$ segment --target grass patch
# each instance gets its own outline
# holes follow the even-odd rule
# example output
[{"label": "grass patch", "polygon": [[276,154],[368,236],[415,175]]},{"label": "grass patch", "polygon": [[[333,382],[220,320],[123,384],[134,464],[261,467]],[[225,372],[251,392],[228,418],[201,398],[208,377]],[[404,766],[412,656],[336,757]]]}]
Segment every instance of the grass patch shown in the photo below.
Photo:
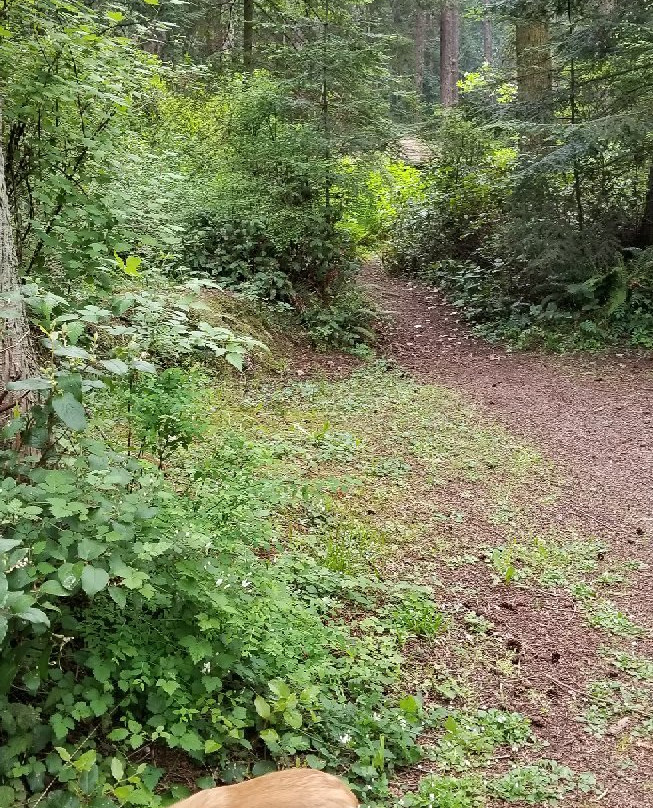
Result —
[{"label": "grass patch", "polygon": [[589,540],[574,540],[564,543],[551,539],[537,536],[527,541],[515,541],[501,547],[486,550],[486,558],[492,569],[498,582],[509,583],[531,580],[546,588],[561,588],[570,589],[575,585],[586,580],[588,573],[596,572],[606,549],[602,543]]},{"label": "grass patch", "polygon": [[484,808],[489,799],[533,805],[553,806],[568,797],[586,795],[595,789],[596,780],[589,772],[578,775],[568,768],[552,760],[544,760],[532,765],[516,765],[503,775],[494,778],[471,775],[459,777],[432,775],[422,781],[417,791],[406,795],[401,803],[412,808]]},{"label": "grass patch", "polygon": [[632,678],[648,682],[653,682],[653,660],[635,654],[614,649],[603,649],[601,652],[602,656],[609,661],[612,666],[619,671],[626,674]]},{"label": "grass patch", "polygon": [[588,688],[588,699],[589,703],[582,716],[582,720],[590,734],[601,737],[607,734],[619,735],[626,731],[631,734],[650,735],[653,728],[653,693],[650,688],[634,687],[613,680],[592,682]]},{"label": "grass patch", "polygon": [[630,616],[620,610],[611,600],[597,600],[587,604],[585,609],[586,619],[592,627],[605,631],[616,636],[629,637],[639,637],[647,634],[646,629],[636,624]]},{"label": "grass patch", "polygon": [[[366,805],[395,805],[384,790],[392,771],[426,754],[439,768],[422,788],[405,796],[405,805],[451,808],[484,806],[489,800],[549,804],[590,787],[590,776],[578,775],[552,761],[535,760],[498,775],[499,760],[525,747],[537,758],[537,736],[526,715],[485,706],[477,694],[478,671],[502,671],[504,679],[516,682],[520,675],[512,653],[501,656],[494,622],[460,602],[475,594],[461,570],[489,565],[497,582],[565,589],[575,594],[598,621],[607,620],[606,602],[597,600],[596,587],[616,586],[629,569],[605,568],[605,545],[573,535],[565,542],[554,536],[529,536],[529,510],[535,504],[545,507],[556,498],[556,485],[550,468],[535,452],[520,444],[448,390],[414,383],[384,362],[373,362],[344,381],[299,381],[257,379],[243,388],[233,383],[216,403],[204,441],[188,450],[186,468],[196,469],[235,448],[222,474],[258,497],[257,515],[265,514],[267,531],[260,548],[295,595],[352,645],[339,645],[337,669],[347,673],[349,684],[335,684],[358,694],[368,678],[375,684],[365,710],[342,705],[328,714],[328,721],[341,727],[336,748],[327,751],[354,779],[372,786],[365,794]],[[489,526],[528,536],[485,551],[471,542],[478,519],[484,517]],[[252,451],[256,458],[245,480],[239,480],[238,456]],[[443,587],[437,571],[460,567],[461,577]],[[238,502],[236,493],[224,484],[209,495]],[[423,751],[416,744],[417,731],[426,723],[430,740]],[[390,728],[391,715],[397,716],[398,727]],[[200,511],[211,501],[198,498]],[[425,709],[417,695],[425,692]]]}]

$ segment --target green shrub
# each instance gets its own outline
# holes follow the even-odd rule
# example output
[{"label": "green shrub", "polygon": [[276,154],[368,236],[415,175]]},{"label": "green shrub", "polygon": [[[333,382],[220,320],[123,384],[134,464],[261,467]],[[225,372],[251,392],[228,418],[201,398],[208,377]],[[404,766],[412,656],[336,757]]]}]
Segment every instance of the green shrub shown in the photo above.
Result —
[{"label": "green shrub", "polygon": [[[303,754],[311,765],[340,769],[382,793],[390,769],[417,761],[421,710],[414,697],[389,702],[385,690],[398,681],[400,656],[398,636],[358,637],[355,627],[338,623],[328,616],[337,599],[371,603],[375,582],[317,564],[318,553],[282,553],[277,564],[266,553],[277,544],[272,513],[283,507],[306,507],[306,487],[298,481],[268,477],[269,452],[228,433],[208,457],[172,469],[181,497],[145,459],[151,453],[160,467],[203,435],[197,372],[172,367],[160,372],[122,347],[124,358],[100,358],[98,341],[83,330],[99,330],[109,311],[53,315],[40,305],[47,345],[58,364],[39,378],[16,383],[17,388],[42,390],[42,401],[3,429],[0,453],[0,551],[0,795],[6,805],[21,804],[35,795],[48,808],[160,805],[154,791],[164,772],[152,764],[151,746],[176,750],[201,766],[238,776],[272,758],[286,764]],[[113,407],[89,426],[88,406],[108,395]],[[89,437],[107,429],[132,457]],[[325,453],[351,451],[351,440],[332,445],[321,433]],[[127,333],[138,356],[144,330]],[[34,447],[34,454],[17,452],[17,443]],[[181,329],[182,343],[195,332]],[[229,331],[228,343],[243,346]]]},{"label": "green shrub", "polygon": [[531,166],[518,161],[510,128],[491,130],[463,110],[437,121],[432,147],[437,159],[425,174],[422,186],[399,209],[384,252],[384,264],[393,271],[414,273],[437,285],[485,337],[509,341],[522,348],[593,349],[622,339],[644,347],[653,346],[653,292],[650,250],[625,249],[621,215],[598,210],[592,219],[587,215],[581,228],[570,205],[573,195],[568,187],[565,195],[563,180],[546,174],[546,159]]},{"label": "green shrub", "polygon": [[203,212],[189,220],[182,264],[196,274],[207,275],[238,291],[256,298],[274,301],[292,301],[311,292],[322,295],[332,289],[336,289],[353,270],[353,251],[347,235],[336,228],[332,215],[320,211],[309,212],[302,216],[301,234],[295,235],[294,228],[287,228],[278,217],[254,215],[246,210],[231,213],[217,212]]},{"label": "green shrub", "polygon": [[372,344],[377,340],[373,329],[379,315],[369,300],[356,290],[340,292],[327,304],[315,298],[311,298],[311,303],[301,311],[300,320],[308,332],[313,343],[318,346],[333,346],[343,348],[354,348],[359,345]]}]

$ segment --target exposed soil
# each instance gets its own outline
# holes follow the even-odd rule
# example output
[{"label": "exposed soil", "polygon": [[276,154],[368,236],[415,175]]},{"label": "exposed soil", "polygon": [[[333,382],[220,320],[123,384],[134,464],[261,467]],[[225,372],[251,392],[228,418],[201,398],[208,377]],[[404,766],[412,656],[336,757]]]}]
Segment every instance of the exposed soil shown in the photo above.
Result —
[{"label": "exposed soil", "polygon": [[[438,291],[405,279],[388,277],[378,263],[370,262],[360,281],[385,314],[381,351],[418,380],[451,388],[536,448],[553,462],[562,481],[555,504],[539,510],[535,495],[531,504],[535,523],[545,529],[555,526],[603,539],[610,548],[611,561],[640,561],[646,565],[609,597],[647,631],[647,636],[625,643],[639,654],[652,657],[653,611],[653,361],[630,355],[556,357],[527,353],[510,353],[473,337]],[[627,720],[601,739],[590,736],[578,719],[588,682],[613,676],[598,651],[610,639],[588,625],[572,596],[494,584],[485,564],[462,569],[436,570],[444,593],[466,579],[475,603],[465,605],[488,617],[496,627],[494,641],[513,654],[517,674],[506,687],[504,675],[488,670],[479,671],[477,686],[480,698],[507,709],[523,711],[532,717],[539,736],[550,744],[544,755],[580,771],[591,770],[601,779],[599,794],[564,802],[565,807],[599,805],[608,808],[642,808],[653,805],[653,739],[626,738]],[[490,525],[480,517],[473,527],[472,547],[498,543]],[[424,548],[415,548],[414,557],[405,559],[407,565],[417,569]],[[533,692],[542,693],[547,708],[540,713],[534,705]],[[424,653],[417,649],[412,660],[418,666]],[[417,772],[407,775],[414,782]]]}]

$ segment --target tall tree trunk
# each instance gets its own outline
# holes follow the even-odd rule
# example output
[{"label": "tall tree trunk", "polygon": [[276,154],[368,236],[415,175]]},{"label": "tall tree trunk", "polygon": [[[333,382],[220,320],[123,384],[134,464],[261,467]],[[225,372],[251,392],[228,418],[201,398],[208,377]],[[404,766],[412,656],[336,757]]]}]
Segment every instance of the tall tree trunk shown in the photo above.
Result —
[{"label": "tall tree trunk", "polygon": [[210,57],[215,57],[215,61],[220,64],[222,60],[222,51],[224,43],[223,27],[222,22],[222,0],[216,2],[210,2],[205,21],[206,29],[206,35],[205,33],[207,53]]},{"label": "tall tree trunk", "polygon": [[441,11],[440,24],[440,95],[442,104],[446,109],[455,106],[458,101],[458,91],[460,32],[460,13],[456,0],[444,0]]},{"label": "tall tree trunk", "polygon": [[[0,345],[1,354],[0,367],[0,423],[6,420],[11,409],[15,406],[25,410],[29,403],[28,398],[23,394],[15,394],[7,389],[7,382],[22,380],[34,375],[36,371],[36,363],[33,351],[28,320],[24,304],[17,296],[20,290],[18,267],[5,174],[5,161],[4,148],[0,139],[0,332],[1,336]],[[0,134],[2,131],[2,108],[0,100]]]},{"label": "tall tree trunk", "polygon": [[254,0],[243,0],[243,66],[246,71],[251,71],[253,66],[253,50],[254,28]]},{"label": "tall tree trunk", "polygon": [[544,122],[550,119],[552,112],[552,66],[549,21],[545,18],[523,19],[518,21],[516,27],[516,47],[518,98],[521,117],[527,120]]},{"label": "tall tree trunk", "polygon": [[643,216],[635,240],[635,246],[644,248],[653,246],[653,163],[651,163],[649,170],[646,196],[645,200]]},{"label": "tall tree trunk", "polygon": [[421,8],[416,9],[414,42],[415,40],[415,59],[416,63],[415,76],[415,89],[420,99],[423,99],[424,89],[425,63],[426,47],[426,37],[428,21],[428,12]]},{"label": "tall tree trunk", "polygon": [[493,33],[492,22],[489,15],[489,10],[490,0],[483,0],[484,10],[484,15],[482,23],[483,43],[484,63],[491,65],[493,61]]}]

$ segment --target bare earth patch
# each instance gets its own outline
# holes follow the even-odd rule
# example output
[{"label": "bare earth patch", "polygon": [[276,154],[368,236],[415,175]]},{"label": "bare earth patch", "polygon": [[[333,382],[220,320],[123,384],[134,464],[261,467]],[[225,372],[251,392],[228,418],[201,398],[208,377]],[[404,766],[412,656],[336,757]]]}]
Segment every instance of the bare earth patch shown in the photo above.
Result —
[{"label": "bare earth patch", "polygon": [[[418,645],[409,652],[416,686],[435,679],[440,665],[460,674],[478,703],[521,712],[530,717],[539,738],[548,744],[545,755],[578,771],[592,771],[600,782],[595,794],[563,798],[563,806],[653,807],[653,700],[643,705],[614,702],[612,711],[594,695],[599,681],[630,687],[633,679],[610,663],[605,648],[653,657],[653,488],[653,364],[647,359],[628,356],[558,357],[510,353],[472,337],[437,291],[404,279],[389,278],[375,262],[366,266],[360,282],[385,313],[382,353],[422,384],[444,386],[473,402],[486,417],[529,443],[554,464],[559,483],[543,494],[536,479],[530,488],[514,486],[512,506],[521,514],[493,518],[484,499],[484,481],[457,483],[449,493],[451,503],[463,493],[464,522],[455,525],[457,553],[472,557],[447,567],[429,548],[429,530],[415,543],[406,543],[392,570],[393,577],[417,580],[433,586],[437,601],[455,612],[472,611],[489,623],[480,652],[456,654],[449,635],[427,652]],[[557,545],[537,545],[533,557],[524,533],[527,524],[533,535],[556,535],[564,545],[571,535],[605,544],[577,575],[574,556],[556,561]],[[522,540],[508,566],[487,552],[487,548]],[[413,786],[420,771],[407,773],[405,783]],[[552,580],[546,580],[556,562]]]}]

